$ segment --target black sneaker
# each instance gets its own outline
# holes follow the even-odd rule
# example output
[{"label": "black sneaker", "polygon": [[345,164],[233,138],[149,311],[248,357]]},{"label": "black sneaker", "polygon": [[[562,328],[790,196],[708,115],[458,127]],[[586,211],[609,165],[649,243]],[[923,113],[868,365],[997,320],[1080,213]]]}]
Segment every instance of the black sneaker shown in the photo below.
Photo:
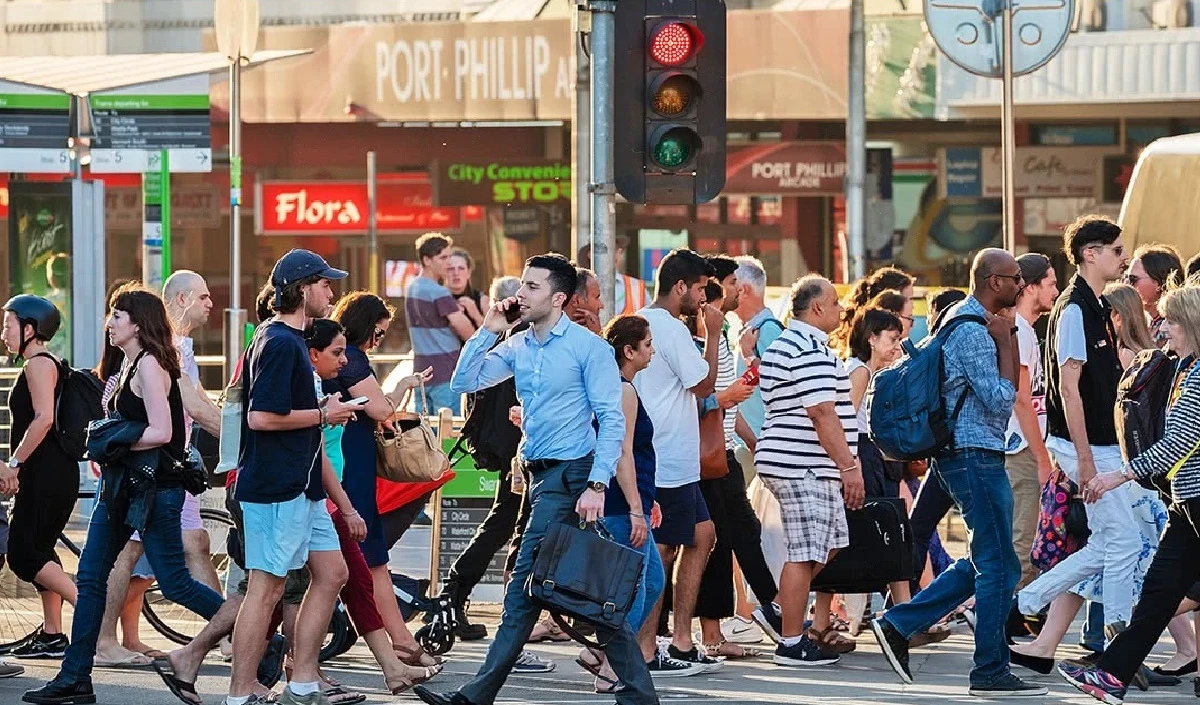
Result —
[{"label": "black sneaker", "polygon": [[22,701],[36,705],[90,705],[96,703],[96,698],[90,680],[74,683],[70,683],[55,679],[41,688],[24,692]]},{"label": "black sneaker", "polygon": [[52,658],[62,658],[69,644],[69,638],[64,634],[49,634],[42,632],[25,644],[15,649],[11,655],[16,658],[21,659]]},{"label": "black sneaker", "polygon": [[28,634],[14,641],[2,644],[0,644],[0,656],[10,655],[18,648],[23,646],[43,633],[42,625],[40,625]]},{"label": "black sneaker", "polygon": [[701,666],[705,672],[714,672],[718,671],[724,666],[724,659],[714,659],[708,656],[705,652],[698,649],[695,645],[688,651],[682,651],[672,644],[667,647],[667,656],[672,659],[682,662]]},{"label": "black sneaker", "polygon": [[672,658],[661,651],[657,651],[654,659],[647,663],[647,668],[652,678],[672,678],[698,675],[705,672],[705,667],[700,664],[685,662]]},{"label": "black sneaker", "polygon": [[1012,673],[1008,673],[987,685],[972,685],[969,689],[969,695],[983,697],[1027,697],[1048,695],[1048,687],[1027,683]]},{"label": "black sneaker", "polygon": [[883,653],[889,664],[905,684],[913,684],[913,679],[909,665],[909,642],[885,618],[878,618],[871,621],[872,631]]},{"label": "black sneaker", "polygon": [[801,636],[800,641],[790,646],[781,643],[777,646],[773,659],[774,664],[785,666],[798,666],[802,667],[831,665],[840,662],[840,655],[822,650],[820,646],[806,636]]},{"label": "black sneaker", "polygon": [[769,638],[778,645],[782,640],[782,617],[778,607],[772,603],[768,605],[757,608],[753,611],[752,616],[755,622]]},{"label": "black sneaker", "polygon": [[264,687],[270,689],[274,687],[282,677],[284,672],[284,663],[288,650],[288,645],[286,637],[280,634],[275,634],[271,638],[256,670],[256,680]]}]

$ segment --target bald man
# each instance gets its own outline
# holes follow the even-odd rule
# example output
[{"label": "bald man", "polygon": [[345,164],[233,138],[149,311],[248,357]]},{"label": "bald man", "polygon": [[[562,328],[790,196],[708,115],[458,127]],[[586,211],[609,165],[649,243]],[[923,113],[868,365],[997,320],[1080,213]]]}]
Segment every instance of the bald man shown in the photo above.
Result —
[{"label": "bald man", "polygon": [[906,684],[914,681],[908,663],[909,639],[925,631],[973,595],[976,599],[974,667],[970,674],[970,695],[986,697],[1045,695],[1048,689],[1026,683],[1011,672],[1004,624],[1021,568],[1013,547],[1013,499],[1005,467],[1006,430],[1016,397],[1018,354],[1014,319],[999,314],[1014,305],[1023,287],[1021,269],[1011,254],[997,249],[985,249],[976,256],[971,271],[971,292],[967,299],[950,311],[941,331],[944,364],[943,407],[960,411],[952,418],[954,443],[933,459],[929,471],[948,488],[968,527],[969,556],[955,563],[909,603],[897,605],[872,622],[872,629],[889,664]]}]

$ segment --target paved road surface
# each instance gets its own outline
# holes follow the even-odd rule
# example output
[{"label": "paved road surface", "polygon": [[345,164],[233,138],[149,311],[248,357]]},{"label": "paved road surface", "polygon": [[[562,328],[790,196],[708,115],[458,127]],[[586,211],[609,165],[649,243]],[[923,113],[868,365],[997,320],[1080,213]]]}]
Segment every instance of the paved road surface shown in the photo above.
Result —
[{"label": "paved road surface", "polygon": [[[838,666],[807,670],[786,670],[772,666],[768,660],[728,665],[717,674],[659,682],[663,703],[714,703],[746,705],[810,703],[926,705],[933,702],[949,705],[981,702],[966,693],[966,674],[970,664],[971,636],[964,629],[942,644],[914,651],[913,662],[917,684],[903,687],[887,667],[868,633],[859,637],[860,651],[846,656]],[[590,679],[573,661],[576,649],[556,645],[533,647],[540,655],[556,660],[559,669],[549,674],[512,677],[497,702],[585,705],[611,703],[613,698],[592,693]],[[169,705],[175,702],[152,671],[103,669],[95,672],[97,695],[102,705]],[[382,691],[382,679],[362,643],[329,665],[330,674],[367,694],[369,703],[417,702],[412,694],[393,698]],[[462,684],[480,666],[488,641],[456,645],[446,671],[434,683],[448,690]],[[56,662],[29,661],[25,677],[0,681],[0,705],[18,704],[22,691],[53,675]],[[1171,705],[1196,702],[1190,677],[1174,688],[1131,693],[1126,702],[1133,704]],[[229,666],[214,657],[204,667],[198,686],[207,705],[217,705],[227,685]],[[1091,704],[1092,699],[1081,696],[1056,677],[1034,677],[1051,688],[1049,697],[1023,699],[1018,702]],[[485,622],[495,622],[495,606],[480,606]],[[1157,663],[1166,658],[1168,643],[1163,641],[1151,661]],[[1073,650],[1064,648],[1059,655],[1073,655]]]}]

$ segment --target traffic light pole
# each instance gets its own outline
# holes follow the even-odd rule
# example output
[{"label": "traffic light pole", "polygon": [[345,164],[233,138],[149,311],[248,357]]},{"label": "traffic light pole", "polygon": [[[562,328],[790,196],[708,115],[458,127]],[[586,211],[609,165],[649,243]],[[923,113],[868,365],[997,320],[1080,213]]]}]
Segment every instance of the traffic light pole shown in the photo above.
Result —
[{"label": "traffic light pole", "polygon": [[592,21],[591,50],[592,137],[591,174],[588,189],[592,196],[592,263],[599,283],[603,304],[602,321],[606,322],[615,312],[615,253],[616,229],[614,169],[613,162],[613,76],[616,1],[612,0],[589,0],[587,6]]}]

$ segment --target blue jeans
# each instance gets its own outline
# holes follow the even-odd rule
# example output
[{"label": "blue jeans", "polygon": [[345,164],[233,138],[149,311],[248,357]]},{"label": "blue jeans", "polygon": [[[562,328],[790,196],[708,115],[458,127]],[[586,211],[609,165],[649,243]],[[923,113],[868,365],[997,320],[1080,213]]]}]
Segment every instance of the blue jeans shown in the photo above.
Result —
[{"label": "blue jeans", "polygon": [[968,531],[969,558],[960,559],[908,603],[895,606],[884,616],[906,639],[926,630],[974,594],[976,617],[974,663],[970,676],[971,686],[986,686],[1009,673],[1009,655],[1004,632],[1004,625],[1021,569],[1012,541],[1013,501],[1003,453],[976,449],[967,449],[949,453],[934,460],[933,467],[961,512]]},{"label": "blue jeans", "polygon": [[425,399],[421,399],[419,388],[415,393],[416,405],[416,412],[425,415],[436,415],[441,408],[448,408],[456,415],[462,414],[461,401],[461,395],[453,393],[450,387],[450,382],[425,386]]},{"label": "blue jeans", "polygon": [[[520,655],[542,611],[527,595],[526,586],[540,542],[550,524],[578,520],[574,510],[579,496],[584,492],[593,463],[593,456],[562,462],[532,473],[529,498],[531,509],[530,519],[522,538],[514,570],[505,594],[500,626],[477,675],[458,691],[474,705],[492,705]],[[624,705],[657,705],[658,699],[635,635],[627,625],[619,631],[598,630],[599,641],[607,641],[605,651],[616,675],[625,686],[616,692],[616,701]]]},{"label": "blue jeans", "polygon": [[[641,549],[645,558],[641,582],[638,587],[634,602],[627,617],[632,633],[637,634],[650,610],[662,594],[665,583],[665,575],[661,557],[651,532]],[[604,526],[618,543],[633,548],[629,540],[632,527],[631,515],[624,514],[615,516],[608,516],[603,519]],[[650,526],[650,516],[645,516],[646,526]]]},{"label": "blue jeans", "polygon": [[1085,606],[1085,620],[1080,632],[1080,645],[1094,652],[1104,652],[1106,645],[1106,638],[1104,632],[1105,621],[1103,604],[1095,601],[1088,601]]},{"label": "blue jeans", "polygon": [[[106,503],[102,499],[97,502],[90,519],[87,538],[80,559],[76,581],[78,594],[74,615],[70,645],[66,651],[58,678],[70,682],[89,681],[101,623],[104,614],[108,577],[118,557],[132,534],[132,528],[124,524],[118,524],[110,518]],[[164,596],[207,619],[211,619],[224,602],[221,595],[191,577],[186,566],[182,541],[181,514],[185,491],[181,488],[158,490],[150,519],[141,536],[145,552]]]}]

